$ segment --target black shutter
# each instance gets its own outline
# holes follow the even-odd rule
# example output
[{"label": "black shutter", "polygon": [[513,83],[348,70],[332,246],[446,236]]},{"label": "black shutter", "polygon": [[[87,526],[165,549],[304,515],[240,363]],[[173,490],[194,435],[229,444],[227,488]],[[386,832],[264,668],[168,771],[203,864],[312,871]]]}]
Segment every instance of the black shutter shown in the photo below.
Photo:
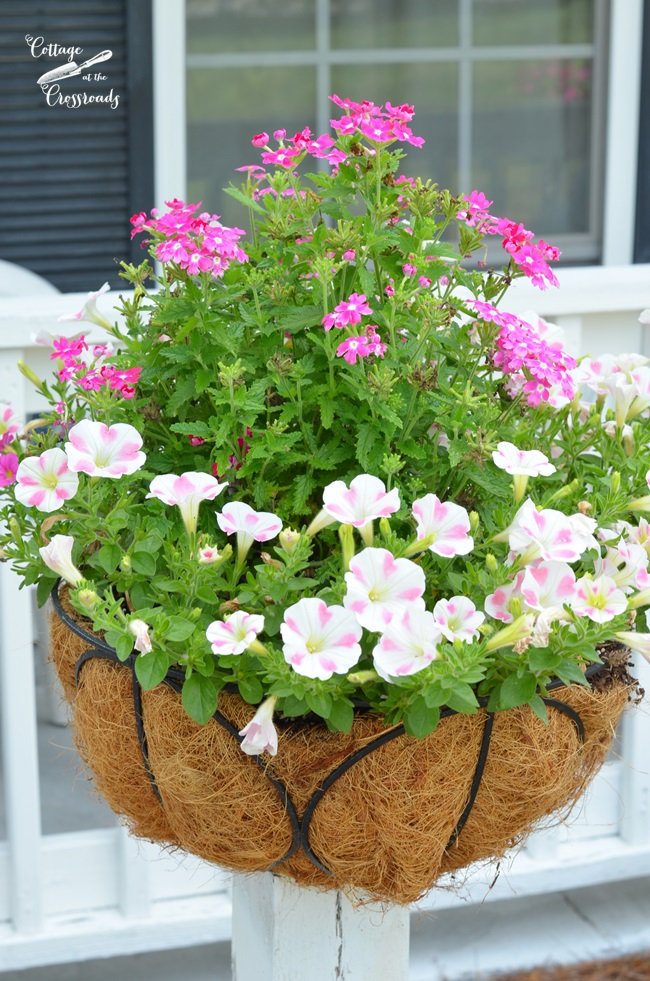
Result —
[{"label": "black shutter", "polygon": [[[130,214],[151,208],[153,196],[152,50],[150,0],[101,0],[101,4],[81,0],[1,0],[0,5],[0,258],[22,265],[43,276],[63,291],[95,290],[106,280],[119,287],[117,259],[142,256],[137,244],[130,241]],[[117,108],[101,103],[72,108],[61,105],[48,106],[37,80],[41,74],[68,62],[68,55],[33,57],[25,38],[26,34],[65,47],[83,48],[83,53],[73,58],[78,64],[109,48],[113,58],[88,71],[102,71],[107,81],[84,81],[80,75],[60,81],[61,96],[81,93],[106,95],[111,91],[120,98]]]},{"label": "black shutter", "polygon": [[650,263],[650,62],[650,11],[646,3],[644,10],[644,20],[642,48],[642,69],[640,103],[638,168],[637,189],[637,202],[634,253],[634,263]]}]

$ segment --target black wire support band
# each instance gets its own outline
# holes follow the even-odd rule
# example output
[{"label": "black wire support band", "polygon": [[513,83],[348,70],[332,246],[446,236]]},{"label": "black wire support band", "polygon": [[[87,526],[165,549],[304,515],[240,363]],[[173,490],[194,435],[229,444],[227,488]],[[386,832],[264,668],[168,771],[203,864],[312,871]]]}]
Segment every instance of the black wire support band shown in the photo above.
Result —
[{"label": "black wire support band", "polygon": [[[402,723],[390,729],[385,730],[347,757],[330,772],[311,796],[300,818],[286,785],[272,773],[269,764],[256,755],[246,757],[259,769],[274,788],[289,820],[291,828],[291,842],[286,852],[269,866],[269,871],[287,861],[301,849],[315,867],[328,876],[333,874],[315,853],[310,842],[310,828],[317,807],[330,787],[357,763],[375,750],[404,735],[406,730]],[[119,659],[114,649],[93,634],[84,630],[64,609],[57,588],[51,593],[55,611],[68,628],[90,645],[78,659],[75,665],[75,684],[78,688],[82,667],[92,659],[104,660],[130,669],[131,674],[135,725],[144,768],[153,791],[164,810],[164,803],[150,764],[142,700],[142,689],[135,673],[135,658],[133,654],[123,661]],[[455,845],[471,814],[480,789],[489,754],[495,714],[487,711],[477,761],[467,801],[446,846],[446,851]],[[585,741],[585,728],[579,713],[559,698],[543,697],[544,704],[561,712],[574,723],[579,741]],[[237,729],[218,709],[211,718],[240,745],[243,740]],[[182,691],[183,675],[172,667],[162,682],[180,695]],[[442,708],[441,719],[457,714],[453,709]],[[587,673],[587,679],[591,679],[601,665],[594,665]],[[549,691],[565,686],[558,680],[548,686]]]}]

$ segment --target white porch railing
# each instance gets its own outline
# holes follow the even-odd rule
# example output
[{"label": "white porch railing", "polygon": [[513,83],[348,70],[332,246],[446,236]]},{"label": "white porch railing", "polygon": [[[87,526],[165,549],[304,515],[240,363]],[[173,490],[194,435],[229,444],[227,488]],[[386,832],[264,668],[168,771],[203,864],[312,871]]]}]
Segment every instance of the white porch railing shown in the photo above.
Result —
[{"label": "white porch railing", "polygon": [[[135,841],[119,826],[53,835],[42,835],[33,656],[32,604],[29,591],[18,591],[18,581],[6,566],[0,564],[0,724],[6,839],[0,842],[0,971],[107,956],[229,940],[231,928],[230,876],[198,860],[167,853],[151,843]],[[502,901],[650,877],[650,777],[647,748],[650,744],[650,713],[643,707],[627,716],[613,754],[572,824],[537,833],[525,848],[502,866],[502,874],[492,888],[492,868],[469,872],[459,890],[434,891],[413,911],[418,925],[413,977],[460,976],[485,966],[468,935],[454,957],[420,973],[416,962],[433,965],[437,930],[435,917],[424,930],[423,916],[442,911],[446,925],[459,907],[488,901],[496,911]],[[546,295],[518,285],[508,306],[518,313],[531,308],[566,327],[573,351],[646,351],[645,329],[637,322],[640,310],[650,306],[650,266],[565,270],[560,291]],[[72,333],[79,325],[58,324],[58,315],[79,309],[85,297],[79,294],[0,300],[0,400],[10,400],[19,416],[39,411],[39,399],[14,367],[21,357],[41,376],[49,372],[48,350],[34,346],[31,335],[41,330]],[[501,967],[534,965],[536,955],[522,947],[514,963],[499,962]],[[650,927],[628,942],[628,947],[650,946]],[[588,956],[593,950],[593,937],[588,947],[571,946],[572,957]],[[650,667],[638,664],[641,680],[650,689]],[[110,294],[102,299],[108,309]]]}]

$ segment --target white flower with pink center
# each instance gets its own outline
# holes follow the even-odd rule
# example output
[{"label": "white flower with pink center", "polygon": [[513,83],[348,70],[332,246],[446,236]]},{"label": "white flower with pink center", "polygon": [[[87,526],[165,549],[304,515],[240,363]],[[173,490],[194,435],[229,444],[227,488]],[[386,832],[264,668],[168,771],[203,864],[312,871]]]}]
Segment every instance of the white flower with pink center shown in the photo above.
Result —
[{"label": "white flower with pink center", "polygon": [[306,677],[327,680],[334,674],[344,674],[357,663],[361,655],[360,639],[363,631],[353,613],[341,606],[327,606],[323,600],[316,598],[304,598],[286,609],[281,627],[284,657],[297,673]]},{"label": "white flower with pink center", "polygon": [[12,407],[6,403],[0,403],[0,450],[9,445],[20,428],[19,424],[15,422],[15,418]]},{"label": "white flower with pink center", "polygon": [[323,509],[341,523],[350,524],[359,528],[375,518],[386,517],[398,510],[400,505],[399,493],[396,488],[387,493],[384,483],[377,477],[367,474],[361,474],[352,480],[349,487],[341,480],[334,481],[325,487],[323,494]]},{"label": "white flower with pink center", "polygon": [[40,511],[49,513],[60,509],[66,501],[74,497],[78,489],[78,475],[70,470],[66,453],[58,447],[45,451],[37,457],[30,457],[23,460],[17,470],[15,491],[17,499],[26,506],[35,507]]},{"label": "white flower with pink center", "polygon": [[275,514],[268,512],[257,512],[247,504],[242,502],[230,502],[224,506],[221,512],[216,514],[219,527],[228,535],[237,534],[238,561],[242,562],[253,541],[264,542],[277,536],[282,529],[282,522]]},{"label": "white flower with pink center", "polygon": [[414,674],[426,668],[438,655],[437,645],[441,638],[441,632],[433,614],[423,609],[402,609],[386,627],[372,653],[374,665],[377,672],[384,680],[389,681],[391,677],[401,677]]},{"label": "white flower with pink center", "polygon": [[573,612],[578,616],[584,616],[597,623],[606,623],[627,610],[627,597],[610,576],[601,575],[594,578],[585,575],[577,581],[575,594],[572,604]]},{"label": "white flower with pink center", "polygon": [[84,419],[69,430],[69,441],[65,445],[70,469],[76,472],[83,472],[91,476],[107,477],[115,479],[136,472],[144,465],[146,458],[145,452],[141,452],[142,438],[136,429],[131,425],[120,423],[109,426],[103,423]]},{"label": "white flower with pink center", "polygon": [[620,542],[616,547],[608,547],[605,557],[597,559],[595,566],[596,573],[610,576],[623,591],[630,592],[635,589],[647,589],[650,584],[650,576],[648,572],[648,555],[644,547],[638,543],[628,542]]},{"label": "white flower with pink center", "polygon": [[536,450],[527,451],[519,449],[509,442],[503,441],[497,445],[497,450],[492,453],[493,460],[496,465],[510,475],[524,475],[530,477],[550,475],[556,471],[556,467],[552,464],[544,454]]},{"label": "white flower with pink center", "polygon": [[215,547],[209,546],[204,546],[198,550],[198,562],[202,565],[208,565],[213,564],[221,559],[221,555]]},{"label": "white flower with pink center", "polygon": [[147,498],[157,498],[169,506],[178,506],[185,526],[189,534],[195,533],[197,526],[199,506],[202,501],[215,499],[227,486],[226,482],[220,483],[210,474],[190,471],[180,475],[170,474],[156,476],[151,482]]},{"label": "white flower with pink center", "polygon": [[519,600],[521,606],[521,594],[520,589],[524,576],[523,570],[518,573],[513,581],[500,586],[491,594],[486,597],[484,604],[484,609],[489,616],[508,624],[513,622],[515,618],[515,613],[512,608],[513,600]]},{"label": "white flower with pink center", "polygon": [[524,562],[529,563],[536,560],[574,562],[580,558],[586,547],[585,542],[586,537],[578,527],[573,524],[571,518],[554,509],[545,509],[538,511],[532,500],[528,499],[519,509],[508,531],[508,539],[512,552],[521,556]]},{"label": "white flower with pink center", "polygon": [[433,611],[434,620],[441,634],[449,641],[459,640],[465,642],[470,643],[479,636],[479,628],[485,619],[485,614],[477,610],[474,604],[467,596],[453,596],[449,599],[441,599],[435,605]]},{"label": "white flower with pink center", "polygon": [[469,553],[474,547],[473,538],[469,535],[470,525],[468,512],[462,507],[452,502],[441,502],[435,494],[429,494],[413,502],[412,511],[417,523],[417,539],[437,555],[448,558]]},{"label": "white flower with pink center", "polygon": [[250,647],[264,627],[264,616],[247,613],[241,609],[227,616],[223,621],[212,621],[206,630],[206,636],[212,647],[213,652],[217,655],[240,655]]},{"label": "white flower with pink center", "polygon": [[39,554],[47,567],[71,586],[76,587],[84,580],[81,573],[74,565],[72,561],[72,551],[74,544],[73,536],[59,535],[54,535],[47,546],[39,548]]},{"label": "white flower with pink center", "polygon": [[277,732],[273,723],[273,715],[277,697],[269,696],[259,706],[252,720],[240,731],[239,735],[244,737],[239,747],[248,755],[258,755],[262,753],[267,753],[272,756],[276,755],[278,747],[278,739]]},{"label": "white flower with pink center", "polygon": [[527,606],[531,609],[540,611],[557,608],[562,608],[566,603],[570,603],[575,595],[576,583],[575,573],[567,563],[555,561],[542,561],[526,568],[520,584],[520,593]]},{"label": "white flower with pink center", "polygon": [[349,570],[345,575],[347,591],[343,601],[344,606],[353,613],[361,625],[372,631],[383,631],[395,615],[403,612],[405,608],[424,610],[424,602],[422,598],[426,585],[424,572],[420,566],[406,558],[395,558],[388,550],[381,548],[366,548],[351,560]]}]

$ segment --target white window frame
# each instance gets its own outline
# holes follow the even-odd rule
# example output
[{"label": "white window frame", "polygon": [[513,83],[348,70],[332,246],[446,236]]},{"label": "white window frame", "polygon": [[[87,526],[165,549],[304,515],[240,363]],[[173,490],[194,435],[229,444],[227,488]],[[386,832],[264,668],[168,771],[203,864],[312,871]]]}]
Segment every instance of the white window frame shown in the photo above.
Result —
[{"label": "white window frame", "polygon": [[[604,184],[602,265],[617,266],[630,264],[633,258],[636,194],[643,16],[643,0],[610,0],[608,29],[609,39],[607,118],[605,133],[605,177]],[[156,203],[160,208],[167,198],[186,195],[187,179],[186,110],[186,0],[153,0],[155,176]],[[322,0],[315,0],[317,21],[327,13]],[[319,119],[319,125],[326,126],[327,121]]]}]

